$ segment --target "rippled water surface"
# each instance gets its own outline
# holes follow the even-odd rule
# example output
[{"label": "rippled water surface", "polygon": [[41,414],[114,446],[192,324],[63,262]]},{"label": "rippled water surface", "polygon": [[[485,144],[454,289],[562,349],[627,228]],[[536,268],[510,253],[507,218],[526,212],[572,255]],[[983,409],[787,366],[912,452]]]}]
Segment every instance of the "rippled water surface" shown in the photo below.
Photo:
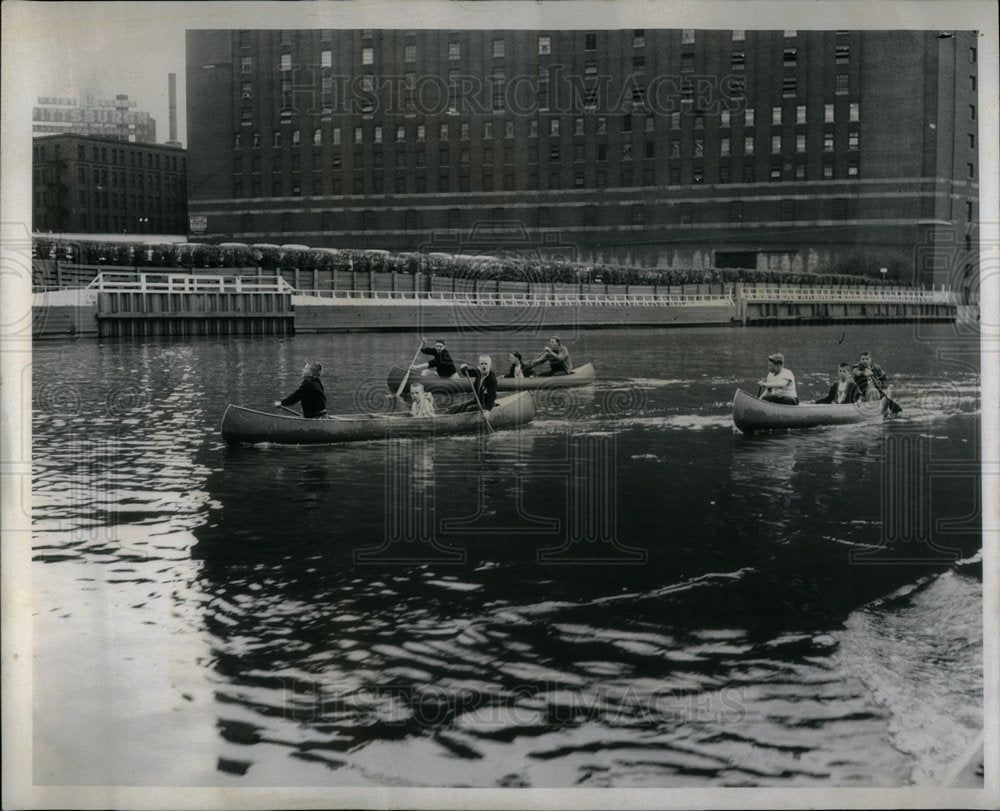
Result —
[{"label": "rippled water surface", "polygon": [[[217,427],[228,401],[263,408],[295,387],[303,360],[321,360],[332,412],[391,409],[384,374],[413,355],[414,337],[396,334],[150,342],[37,344],[34,354],[35,781],[42,784],[533,786],[886,786],[942,783],[982,726],[978,359],[947,325],[564,332],[576,362],[593,361],[599,372],[595,386],[536,397],[537,419],[523,430],[422,440],[387,440],[322,448],[226,448]],[[733,430],[729,403],[737,386],[753,391],[768,351],[783,350],[804,399],[821,396],[837,365],[870,348],[889,373],[903,414],[891,422],[746,437]],[[457,359],[535,348],[544,335],[447,335]]]}]

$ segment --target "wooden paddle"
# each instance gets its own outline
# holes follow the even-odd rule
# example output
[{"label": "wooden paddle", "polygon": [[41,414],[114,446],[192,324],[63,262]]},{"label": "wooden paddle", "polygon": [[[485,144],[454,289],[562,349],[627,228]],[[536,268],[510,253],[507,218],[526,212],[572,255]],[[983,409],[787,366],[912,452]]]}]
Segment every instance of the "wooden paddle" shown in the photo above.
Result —
[{"label": "wooden paddle", "polygon": [[897,414],[902,411],[902,407],[887,395],[883,388],[879,385],[874,376],[869,379],[871,383],[880,394],[882,398],[886,399],[890,413]]},{"label": "wooden paddle", "polygon": [[293,410],[283,405],[279,405],[278,407],[298,417],[302,416],[296,412]]},{"label": "wooden paddle", "polygon": [[410,367],[415,364],[426,342],[422,340],[420,346],[415,353],[411,362],[408,366],[405,374],[398,388],[395,393],[395,397],[400,398],[405,387],[408,381],[408,379],[412,370]]}]

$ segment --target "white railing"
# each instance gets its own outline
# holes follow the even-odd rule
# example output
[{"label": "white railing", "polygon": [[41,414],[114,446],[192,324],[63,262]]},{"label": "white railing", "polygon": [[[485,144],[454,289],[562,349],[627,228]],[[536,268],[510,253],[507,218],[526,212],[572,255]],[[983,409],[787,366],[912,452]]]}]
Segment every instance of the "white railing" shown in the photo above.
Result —
[{"label": "white railing", "polygon": [[554,292],[516,292],[394,291],[303,290],[297,290],[295,296],[337,300],[364,300],[376,303],[426,302],[433,304],[451,304],[471,306],[673,306],[703,305],[734,306],[733,298],[727,294],[604,293]]},{"label": "white railing", "polygon": [[204,292],[229,293],[294,293],[294,288],[281,277],[198,275],[175,273],[138,274],[123,272],[109,272],[105,271],[96,276],[86,289],[103,292],[168,293],[174,294]]},{"label": "white railing", "polygon": [[906,288],[863,287],[855,288],[795,288],[757,285],[744,288],[744,297],[747,301],[760,302],[872,303],[931,304],[957,304],[957,295],[951,291],[931,291]]}]

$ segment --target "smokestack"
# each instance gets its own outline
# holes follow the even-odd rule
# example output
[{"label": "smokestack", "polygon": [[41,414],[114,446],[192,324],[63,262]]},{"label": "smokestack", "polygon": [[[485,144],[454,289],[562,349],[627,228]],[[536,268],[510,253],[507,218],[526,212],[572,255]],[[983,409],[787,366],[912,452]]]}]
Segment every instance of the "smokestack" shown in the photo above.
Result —
[{"label": "smokestack", "polygon": [[176,73],[168,73],[168,80],[169,116],[169,139],[166,143],[166,145],[181,147],[180,143],[177,139],[177,120],[176,97]]}]

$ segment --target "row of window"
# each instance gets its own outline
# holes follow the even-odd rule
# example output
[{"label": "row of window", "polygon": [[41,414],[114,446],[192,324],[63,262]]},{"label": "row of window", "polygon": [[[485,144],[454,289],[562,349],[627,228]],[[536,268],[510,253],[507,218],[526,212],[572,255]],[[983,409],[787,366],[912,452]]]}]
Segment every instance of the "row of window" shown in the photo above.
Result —
[{"label": "row of window", "polygon": [[[450,172],[438,175],[436,188],[429,189],[427,176],[423,174],[391,174],[366,176],[362,171],[331,177],[326,188],[320,171],[303,177],[292,177],[286,187],[285,178],[275,173],[266,185],[255,175],[245,182],[242,176],[234,179],[233,196],[240,199],[246,193],[253,197],[262,197],[265,186],[270,197],[282,197],[286,192],[292,196],[332,194],[357,195],[361,194],[449,192],[492,191],[557,190],[563,188],[563,173],[554,170],[546,176],[533,172],[521,177],[512,171],[500,174],[484,171],[480,181],[473,183],[467,168],[454,179]],[[623,169],[611,178],[605,170],[598,168],[592,175],[592,183],[585,171],[576,171],[567,179],[571,185],[566,188],[596,188],[650,186],[666,183],[671,186],[706,183],[706,174],[704,168],[696,167],[689,173],[683,173],[680,166],[672,166],[658,181],[654,168],[647,168],[639,172]],[[789,167],[779,163],[767,167],[766,180],[773,181],[855,178],[859,176],[859,161],[851,158],[842,169],[832,161],[825,161],[813,175],[804,162]],[[764,179],[752,163],[735,168],[723,163],[718,168],[718,183],[725,184],[735,182],[754,183]],[[547,185],[539,186],[540,180],[547,181]]]},{"label": "row of window", "polygon": [[[143,166],[150,168],[174,171],[186,171],[184,156],[158,154],[150,152],[143,153],[136,151],[103,146],[94,146],[77,143],[77,160],[112,164],[139,168]],[[34,150],[34,160],[44,160],[47,156],[45,145],[35,145]],[[53,157],[57,160],[61,159],[61,144],[54,144]],[[142,155],[145,154],[145,162]]]},{"label": "row of window", "polygon": [[186,201],[154,195],[149,196],[118,194],[113,192],[95,191],[89,194],[86,189],[79,189],[77,202],[82,205],[89,205],[94,208],[141,210],[145,212],[161,211],[165,208],[174,208],[180,211],[186,207]]},{"label": "row of window", "polygon": [[[381,125],[367,127],[360,125],[354,127],[354,144],[383,143],[384,131]],[[408,129],[417,143],[425,142],[427,137],[427,124],[417,124],[411,127],[403,124],[396,126],[396,143],[408,142]],[[740,116],[725,110],[719,114],[720,128],[728,128],[739,121]],[[548,118],[548,136],[557,137],[562,134],[563,118]],[[755,108],[747,108],[742,115],[742,126],[754,128],[756,120]],[[784,124],[784,107],[776,106],[771,109],[771,125]],[[574,117],[572,135],[581,136],[585,134],[586,117]],[[483,140],[493,139],[499,131],[491,120],[483,123]],[[798,105],[795,110],[794,124],[807,124],[807,105]],[[607,134],[608,116],[595,117],[595,135]],[[453,130],[451,123],[440,123],[438,127],[438,140],[448,140]],[[633,115],[620,116],[621,133],[633,132]],[[835,104],[824,104],[824,123],[835,123]],[[850,103],[848,121],[854,123],[860,121],[860,108],[858,103]],[[342,131],[339,126],[329,131],[330,143],[335,146],[342,144]],[[324,143],[324,128],[315,128],[312,132],[311,144],[318,146]],[[457,129],[461,140],[469,140],[471,129],[469,122],[460,122]],[[245,144],[258,149],[262,146],[261,133],[253,131]],[[302,144],[302,131],[293,128],[289,133],[289,142],[294,146]],[[646,115],[642,124],[643,132],[655,132],[655,117]],[[681,129],[682,113],[670,113],[670,126],[672,130]],[[706,116],[700,112],[692,116],[694,129],[704,129]],[[273,147],[282,147],[284,139],[283,131],[273,131],[271,141]],[[514,121],[505,121],[504,126],[504,137],[515,138]],[[529,137],[536,137],[539,133],[539,121],[532,118],[529,122]],[[243,133],[234,133],[234,148],[241,149],[245,143]]]},{"label": "row of window", "polygon": [[[135,217],[95,213],[90,218],[86,212],[79,212],[77,216],[77,230],[81,232],[90,232],[91,226],[95,232],[163,233],[186,234],[188,224],[183,216],[161,217]],[[42,222],[41,228],[46,229],[60,227],[56,222],[48,223]],[[74,230],[70,224],[63,230]]]}]

